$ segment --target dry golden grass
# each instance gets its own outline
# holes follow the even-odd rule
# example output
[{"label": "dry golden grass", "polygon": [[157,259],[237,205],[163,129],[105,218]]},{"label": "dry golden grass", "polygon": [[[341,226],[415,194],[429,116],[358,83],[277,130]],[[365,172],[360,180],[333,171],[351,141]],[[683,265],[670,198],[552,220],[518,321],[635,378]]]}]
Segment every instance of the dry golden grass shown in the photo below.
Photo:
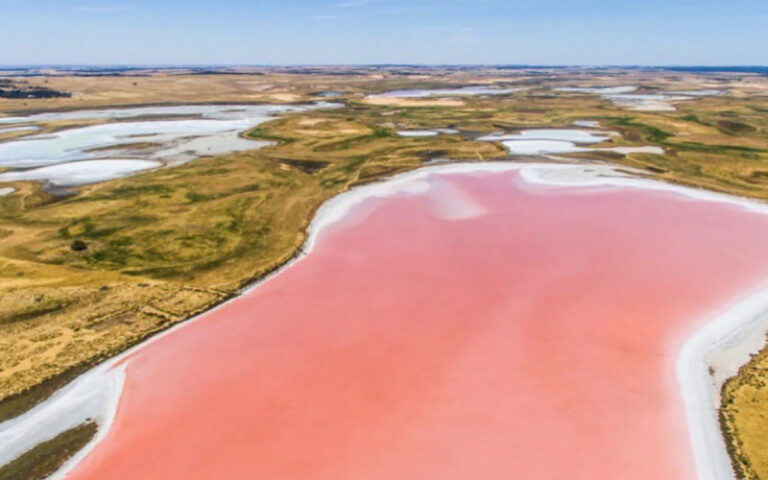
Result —
[{"label": "dry golden grass", "polygon": [[738,478],[752,480],[768,477],[768,406],[768,351],[764,350],[747,365],[742,368],[737,376],[727,382],[722,393],[721,423],[729,443],[729,447]]}]

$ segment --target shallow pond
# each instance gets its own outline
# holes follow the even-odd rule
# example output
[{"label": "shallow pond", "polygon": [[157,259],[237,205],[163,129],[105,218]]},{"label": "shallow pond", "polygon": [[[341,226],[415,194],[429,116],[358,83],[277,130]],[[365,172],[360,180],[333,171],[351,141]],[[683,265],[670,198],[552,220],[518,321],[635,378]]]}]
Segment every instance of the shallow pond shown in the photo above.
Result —
[{"label": "shallow pond", "polygon": [[47,181],[50,185],[58,187],[70,187],[100,182],[133,174],[143,170],[161,167],[161,162],[142,160],[132,160],[110,159],[108,160],[88,160],[63,163],[42,167],[0,173],[0,182],[26,180],[34,180]]},{"label": "shallow pond", "polygon": [[479,141],[500,141],[513,155],[538,155],[572,153],[595,151],[610,151],[625,155],[635,153],[642,153],[663,154],[665,150],[656,146],[638,146],[590,147],[586,145],[610,141],[616,134],[611,132],[571,129],[532,129],[510,134],[495,134],[478,137]]},{"label": "shallow pond", "polygon": [[633,86],[620,86],[616,87],[568,87],[554,89],[563,92],[590,93],[597,94],[611,101],[616,105],[628,109],[642,111],[676,111],[674,103],[693,99],[699,97],[722,95],[725,91],[711,89],[699,90],[644,93],[631,93],[638,89]]}]

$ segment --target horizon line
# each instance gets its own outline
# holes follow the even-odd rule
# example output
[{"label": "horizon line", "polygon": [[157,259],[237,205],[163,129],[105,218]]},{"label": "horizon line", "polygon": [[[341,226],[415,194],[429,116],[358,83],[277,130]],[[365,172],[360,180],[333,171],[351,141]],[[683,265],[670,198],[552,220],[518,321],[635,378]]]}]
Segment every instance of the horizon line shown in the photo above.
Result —
[{"label": "horizon line", "polygon": [[494,67],[537,68],[768,68],[768,64],[565,64],[491,63],[316,63],[271,63],[267,64],[231,63],[44,63],[4,64],[0,63],[0,69],[19,68],[65,67],[74,68],[94,67],[105,68],[173,68],[237,67],[266,68],[315,67],[438,67]]}]

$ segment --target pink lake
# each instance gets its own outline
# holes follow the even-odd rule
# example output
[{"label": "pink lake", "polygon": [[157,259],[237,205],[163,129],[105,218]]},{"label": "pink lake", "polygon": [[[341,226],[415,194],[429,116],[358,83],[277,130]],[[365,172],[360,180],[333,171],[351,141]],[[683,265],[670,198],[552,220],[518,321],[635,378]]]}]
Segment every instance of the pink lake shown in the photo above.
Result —
[{"label": "pink lake", "polygon": [[420,179],[430,187],[405,194],[366,198],[337,222],[320,230],[309,254],[243,296],[141,348],[127,360],[126,381],[114,424],[102,442],[67,477],[80,480],[154,479],[375,480],[471,479],[592,480],[599,479],[686,480],[696,476],[674,362],[683,343],[703,322],[706,314],[768,278],[768,217],[729,204],[695,200],[676,193],[632,188],[556,187],[526,183],[517,170],[432,174]]}]

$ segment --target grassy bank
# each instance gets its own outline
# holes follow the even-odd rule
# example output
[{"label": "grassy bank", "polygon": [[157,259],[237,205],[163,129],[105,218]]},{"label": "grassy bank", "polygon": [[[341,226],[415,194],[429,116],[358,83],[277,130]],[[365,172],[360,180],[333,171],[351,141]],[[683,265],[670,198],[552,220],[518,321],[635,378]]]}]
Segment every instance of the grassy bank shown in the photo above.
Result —
[{"label": "grassy bank", "polygon": [[737,375],[726,382],[722,390],[722,399],[720,419],[723,432],[728,444],[737,478],[745,480],[755,480],[768,477],[768,395],[768,349],[764,349],[746,365],[742,367]]}]

